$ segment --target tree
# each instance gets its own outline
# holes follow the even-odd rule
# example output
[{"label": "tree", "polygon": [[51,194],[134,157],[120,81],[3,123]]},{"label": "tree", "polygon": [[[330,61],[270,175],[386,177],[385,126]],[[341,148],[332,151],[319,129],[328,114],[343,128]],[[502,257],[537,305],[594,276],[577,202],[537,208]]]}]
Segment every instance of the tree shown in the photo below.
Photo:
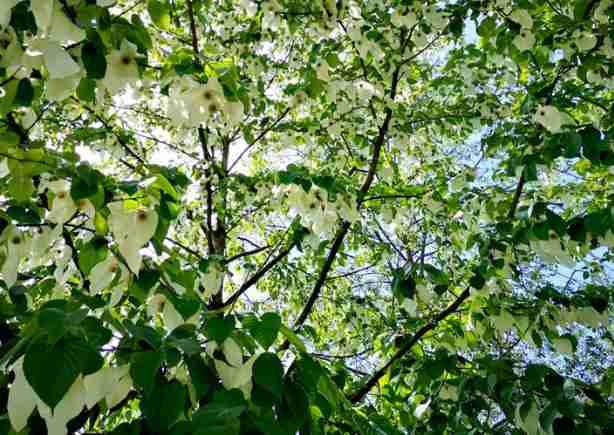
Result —
[{"label": "tree", "polygon": [[614,425],[614,375],[612,314],[614,232],[614,3],[610,0],[490,1],[334,0],[3,0],[0,5],[0,266],[0,433],[25,434],[440,434],[607,434]]}]

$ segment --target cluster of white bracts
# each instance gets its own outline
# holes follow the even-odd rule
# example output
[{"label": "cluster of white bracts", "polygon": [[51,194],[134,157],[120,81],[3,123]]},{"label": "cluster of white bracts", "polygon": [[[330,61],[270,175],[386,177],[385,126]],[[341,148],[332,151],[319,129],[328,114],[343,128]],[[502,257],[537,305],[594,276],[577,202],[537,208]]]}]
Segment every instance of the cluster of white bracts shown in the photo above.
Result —
[{"label": "cluster of white bracts", "polygon": [[222,87],[216,77],[210,77],[206,84],[199,83],[188,77],[182,77],[174,82],[170,88],[167,109],[168,115],[175,124],[190,127],[196,127],[204,123],[213,122],[226,123],[230,125],[235,125],[242,121],[244,110],[243,104],[239,101],[231,101],[226,99]]},{"label": "cluster of white bracts", "polygon": [[7,408],[10,421],[14,431],[19,432],[26,427],[27,421],[36,407],[40,415],[45,420],[49,435],[67,435],[66,424],[86,407],[90,409],[100,401],[105,400],[107,407],[113,407],[126,397],[132,387],[132,380],[129,374],[129,366],[115,367],[105,367],[97,372],[87,376],[79,376],[56,407],[52,410],[39,398],[26,379],[23,369],[23,356],[13,364],[15,379],[9,390],[9,394]]}]

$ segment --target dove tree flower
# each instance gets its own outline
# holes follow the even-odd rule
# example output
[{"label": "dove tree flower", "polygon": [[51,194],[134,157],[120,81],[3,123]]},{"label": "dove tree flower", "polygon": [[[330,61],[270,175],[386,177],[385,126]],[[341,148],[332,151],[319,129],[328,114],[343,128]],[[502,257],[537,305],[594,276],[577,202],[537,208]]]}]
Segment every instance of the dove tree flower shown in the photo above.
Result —
[{"label": "dove tree flower", "polygon": [[124,38],[119,49],[111,51],[106,60],[107,64],[106,71],[103,81],[104,86],[112,95],[127,87],[136,87],[140,79],[137,61],[137,46]]}]

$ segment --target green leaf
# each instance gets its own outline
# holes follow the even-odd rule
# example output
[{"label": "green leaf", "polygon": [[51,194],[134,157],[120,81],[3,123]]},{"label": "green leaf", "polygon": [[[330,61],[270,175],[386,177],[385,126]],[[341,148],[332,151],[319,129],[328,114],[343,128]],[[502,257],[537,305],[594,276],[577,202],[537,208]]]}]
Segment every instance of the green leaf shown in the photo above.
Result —
[{"label": "green leaf", "polygon": [[109,329],[104,326],[102,321],[96,317],[88,316],[81,322],[80,326],[83,330],[88,343],[97,348],[100,348],[105,345],[110,341],[112,337],[112,333]]},{"label": "green leaf", "polygon": [[211,422],[199,427],[193,435],[240,435],[241,421],[237,418],[229,418],[222,420],[215,420]]},{"label": "green leaf", "polygon": [[145,352],[139,352],[132,354],[131,358],[130,373],[135,385],[143,389],[146,395],[149,395],[155,386],[154,381],[157,373],[161,366],[164,356],[163,352],[153,351],[149,351]]},{"label": "green leaf", "polygon": [[26,352],[23,366],[26,379],[43,402],[53,409],[61,400],[77,378],[80,372],[78,365],[78,361],[69,353],[65,341],[60,341],[53,346],[49,346],[40,341],[32,344]]},{"label": "green leaf", "polygon": [[96,92],[96,80],[89,78],[82,78],[76,90],[77,96],[82,101],[91,103],[95,102],[96,95],[95,90]]},{"label": "green leaf", "polygon": [[485,38],[489,38],[495,35],[497,27],[496,18],[491,16],[492,17],[486,17],[480,24],[477,29],[478,35]]},{"label": "green leaf", "polygon": [[478,290],[482,289],[484,286],[486,282],[485,278],[477,271],[474,271],[474,275],[470,278],[469,282],[471,286],[472,287]]},{"label": "green leaf", "polygon": [[591,6],[594,2],[590,0],[575,0],[574,9],[574,18],[577,20],[582,20],[586,17],[585,16],[589,11],[589,6]]},{"label": "green leaf", "polygon": [[98,351],[90,344],[80,339],[67,339],[65,345],[65,350],[74,360],[81,374],[88,375],[97,372],[104,364],[104,360]]},{"label": "green leaf", "polygon": [[205,328],[207,337],[212,340],[216,341],[218,343],[222,343],[225,339],[229,337],[231,333],[234,329],[235,320],[233,316],[227,316],[225,317],[214,317],[208,320]]},{"label": "green leaf", "polygon": [[87,74],[87,78],[97,80],[101,80],[106,76],[107,64],[104,51],[102,50],[100,45],[89,41],[87,41],[82,47],[82,60]]},{"label": "green leaf", "polygon": [[446,273],[437,268],[430,264],[426,263],[422,266],[424,271],[428,273],[430,278],[434,284],[442,285],[446,285],[449,283],[449,279]]},{"label": "green leaf", "polygon": [[217,383],[217,378],[212,369],[208,366],[200,355],[196,354],[191,356],[186,359],[186,362],[192,383],[196,391],[197,398],[200,398],[208,395],[213,388]]},{"label": "green leaf", "polygon": [[262,353],[255,362],[253,368],[253,379],[255,384],[272,394],[278,401],[281,397],[283,371],[283,367],[278,357],[272,353]]},{"label": "green leaf", "polygon": [[305,422],[306,422],[310,415],[309,406],[309,400],[305,391],[301,385],[295,382],[292,382],[287,379],[283,387],[283,402],[282,410],[287,409],[284,413],[287,418],[299,427]]},{"label": "green leaf", "polygon": [[582,144],[582,136],[576,132],[564,132],[560,137],[560,142],[564,149],[564,156],[567,158],[573,158],[579,155],[580,148]]},{"label": "green leaf", "polygon": [[404,270],[397,270],[393,272],[392,290],[394,295],[398,298],[407,298],[411,299],[414,297],[416,288],[416,283],[413,277],[405,274]]},{"label": "green leaf", "polygon": [[34,192],[34,187],[33,182],[31,176],[25,175],[27,176],[14,175],[9,182],[8,187],[9,194],[16,200],[20,202],[28,202]]},{"label": "green leaf", "polygon": [[141,435],[141,429],[139,421],[128,423],[123,423],[116,427],[110,435]]},{"label": "green leaf", "polygon": [[171,8],[168,1],[158,0],[149,0],[147,6],[148,11],[150,16],[153,23],[159,27],[164,30],[169,30],[171,23]]},{"label": "green leaf", "polygon": [[109,251],[108,249],[106,240],[102,237],[95,237],[84,245],[79,252],[78,262],[80,270],[85,274],[89,274],[93,267],[104,260],[107,256]]},{"label": "green leaf", "polygon": [[36,224],[40,223],[41,218],[33,209],[17,206],[12,206],[7,209],[8,216],[20,223],[27,224]]},{"label": "green leaf", "polygon": [[276,313],[267,313],[262,316],[260,321],[250,330],[251,334],[264,349],[268,349],[275,341],[281,326],[281,317]]},{"label": "green leaf", "polygon": [[19,82],[13,79],[3,86],[4,94],[0,98],[0,115],[6,115],[12,108],[14,99],[16,95]]},{"label": "green leaf", "polygon": [[14,132],[10,131],[5,131],[0,134],[0,151],[5,152],[11,148],[17,147],[21,141],[19,135]]},{"label": "green leaf", "polygon": [[135,298],[141,303],[145,303],[145,301],[149,295],[152,288],[156,285],[160,278],[160,274],[158,270],[154,269],[146,269],[140,271],[137,278],[130,287],[129,290],[130,295]]},{"label": "green leaf", "polygon": [[608,142],[601,132],[593,127],[587,127],[581,131],[583,146],[583,155],[592,162],[601,162],[601,152],[608,151],[609,147]]},{"label": "green leaf", "polygon": [[34,90],[32,86],[31,81],[27,78],[22,78],[19,82],[14,100],[14,105],[22,107],[29,107],[31,104],[34,97]]},{"label": "green leaf", "polygon": [[141,408],[145,417],[148,426],[153,433],[165,433],[184,413],[187,401],[187,392],[185,386],[176,381],[169,382],[157,382],[155,385],[151,394],[145,397],[141,403]]},{"label": "green leaf", "polygon": [[299,352],[303,353],[307,353],[307,350],[302,340],[289,328],[285,325],[282,324],[280,328],[280,332],[285,336],[289,343],[296,347]]},{"label": "green leaf", "polygon": [[43,333],[48,336],[48,341],[50,345],[55,344],[64,334],[66,330],[65,326],[66,318],[66,312],[58,308],[54,308],[50,307],[41,309],[38,314],[38,326]]},{"label": "green leaf", "polygon": [[99,188],[98,184],[88,184],[85,179],[79,178],[74,178],[71,186],[70,193],[72,198],[76,201],[80,199],[84,199],[93,196],[98,192]]},{"label": "green leaf", "polygon": [[247,403],[239,390],[235,389],[229,391],[221,389],[215,392],[211,401],[201,408],[194,414],[193,419],[195,427],[207,428],[211,425],[225,425],[230,421],[237,419],[247,408]]}]

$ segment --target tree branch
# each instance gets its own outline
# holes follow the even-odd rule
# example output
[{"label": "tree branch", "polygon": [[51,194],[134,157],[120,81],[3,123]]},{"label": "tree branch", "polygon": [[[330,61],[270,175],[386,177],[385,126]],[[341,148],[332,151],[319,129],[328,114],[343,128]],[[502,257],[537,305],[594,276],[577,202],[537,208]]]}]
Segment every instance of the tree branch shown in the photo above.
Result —
[{"label": "tree branch", "polygon": [[367,393],[371,390],[384,375],[389,368],[397,361],[407,354],[416,343],[426,334],[432,330],[443,320],[458,309],[461,304],[470,296],[470,288],[468,287],[463,291],[451,305],[440,313],[428,323],[418,330],[406,344],[402,348],[398,350],[392,358],[370,377],[364,385],[350,395],[349,399],[352,403],[356,403],[362,400]]},{"label": "tree branch", "polygon": [[[333,244],[312,291],[302,311],[294,324],[295,329],[303,324],[312,311],[316,301],[318,299],[328,274],[341,247],[344,239],[351,225],[350,222],[344,221],[337,232]],[[372,146],[372,156],[367,175],[360,189],[358,196],[357,207],[360,208],[368,191],[374,179],[380,157],[383,144],[387,135],[392,117],[392,109],[386,106],[385,113],[385,118],[379,130],[378,135]],[[393,74],[391,85],[390,96],[393,101],[396,96],[397,88],[399,80],[401,65],[398,65]],[[286,340],[279,349],[284,350],[289,347],[289,342]]]},{"label": "tree branch", "polygon": [[238,290],[219,306],[212,306],[211,309],[223,309],[235,303],[239,297],[255,284],[274,266],[285,258],[294,246],[292,242],[288,247],[283,250],[275,257],[260,269],[241,286]]},{"label": "tree branch", "polygon": [[259,247],[252,250],[246,251],[240,253],[230,257],[225,260],[225,264],[227,264],[231,263],[231,262],[246,256],[254,255],[267,249],[271,247],[270,245],[266,245],[268,246]]},{"label": "tree branch", "polygon": [[259,141],[270,131],[277,126],[280,121],[289,113],[290,109],[291,108],[287,108],[276,120],[267,127],[243,150],[241,152],[233,162],[229,165],[227,172],[230,172],[238,163],[245,154]]}]

